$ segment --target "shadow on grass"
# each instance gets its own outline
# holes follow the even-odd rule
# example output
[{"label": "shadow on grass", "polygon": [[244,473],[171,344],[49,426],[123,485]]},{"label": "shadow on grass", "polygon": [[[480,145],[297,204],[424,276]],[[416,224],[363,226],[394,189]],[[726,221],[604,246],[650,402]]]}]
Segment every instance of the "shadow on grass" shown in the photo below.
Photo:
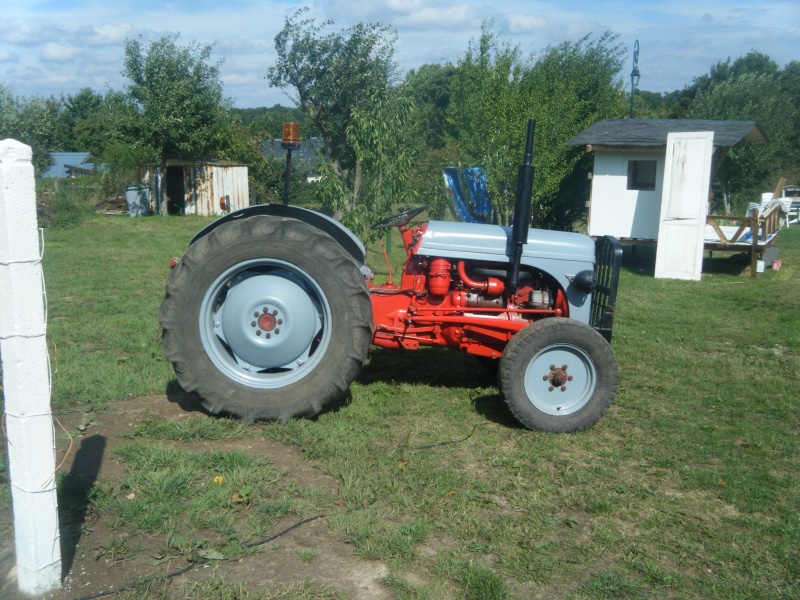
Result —
[{"label": "shadow on grass", "polygon": [[173,379],[166,386],[165,394],[168,400],[178,405],[183,411],[188,413],[199,412],[208,415],[212,414],[203,407],[201,398],[195,393],[184,391],[180,386],[177,381]]},{"label": "shadow on grass", "polygon": [[477,413],[481,415],[489,421],[510,429],[525,429],[515,418],[499,394],[493,394],[480,396],[472,400],[473,405]]},{"label": "shadow on grass", "polygon": [[72,567],[80,538],[84,528],[95,488],[95,484],[100,470],[106,445],[106,437],[101,435],[95,435],[83,439],[75,457],[70,471],[62,477],[57,486],[59,518],[61,535],[62,577],[69,573]]},{"label": "shadow on grass", "polygon": [[623,246],[622,268],[632,273],[650,276],[654,276],[655,270],[656,248],[656,244],[627,244]]},{"label": "shadow on grass", "polygon": [[704,254],[702,270],[704,274],[739,276],[749,275],[750,260],[750,256],[748,252],[724,253],[718,251]]},{"label": "shadow on grass", "polygon": [[[705,251],[702,266],[702,274],[740,276],[749,274],[750,256],[748,251],[727,252],[715,251]],[[655,244],[643,244],[639,245],[627,244],[623,248],[622,268],[634,274],[650,276],[654,276],[657,247]]]},{"label": "shadow on grass", "polygon": [[356,378],[356,382],[366,385],[378,382],[399,384],[426,385],[447,387],[480,388],[495,385],[495,377],[490,371],[480,364],[476,357],[457,351],[441,348],[422,348],[418,350],[392,350],[381,348],[371,348],[367,364]]}]

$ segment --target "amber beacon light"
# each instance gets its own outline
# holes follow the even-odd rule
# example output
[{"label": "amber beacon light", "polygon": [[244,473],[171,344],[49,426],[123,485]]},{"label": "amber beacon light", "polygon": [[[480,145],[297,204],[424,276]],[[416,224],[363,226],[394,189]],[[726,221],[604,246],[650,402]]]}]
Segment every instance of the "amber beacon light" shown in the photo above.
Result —
[{"label": "amber beacon light", "polygon": [[287,150],[284,189],[283,202],[284,206],[289,204],[289,186],[291,167],[291,157],[292,151],[297,149],[301,146],[299,130],[299,124],[296,122],[285,122],[283,125],[283,133],[281,141],[281,147]]},{"label": "amber beacon light", "polygon": [[299,126],[298,122],[285,122],[283,125],[283,134],[281,142],[281,147],[288,150],[294,150],[299,148],[301,143],[300,141]]}]

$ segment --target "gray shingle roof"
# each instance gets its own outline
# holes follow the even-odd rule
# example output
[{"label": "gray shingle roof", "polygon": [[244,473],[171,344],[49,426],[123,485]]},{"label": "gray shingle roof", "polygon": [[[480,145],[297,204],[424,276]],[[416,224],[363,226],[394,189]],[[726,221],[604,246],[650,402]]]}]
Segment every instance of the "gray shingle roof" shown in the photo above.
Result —
[{"label": "gray shingle roof", "polygon": [[588,145],[630,147],[634,146],[645,147],[655,147],[666,146],[668,132],[689,132],[714,131],[714,146],[731,147],[743,140],[754,142],[767,142],[768,138],[759,124],[755,121],[730,121],[671,119],[617,119],[599,121],[579,133],[567,141],[564,145]]}]

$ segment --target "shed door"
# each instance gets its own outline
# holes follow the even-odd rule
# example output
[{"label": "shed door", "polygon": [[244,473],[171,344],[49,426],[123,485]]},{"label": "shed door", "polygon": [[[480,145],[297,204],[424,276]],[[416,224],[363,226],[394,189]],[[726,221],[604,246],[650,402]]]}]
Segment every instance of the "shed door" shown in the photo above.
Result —
[{"label": "shed door", "polygon": [[711,162],[713,150],[713,132],[692,132],[688,133],[672,133],[668,135],[655,271],[655,278],[700,280],[701,276],[704,239],[711,171]]}]

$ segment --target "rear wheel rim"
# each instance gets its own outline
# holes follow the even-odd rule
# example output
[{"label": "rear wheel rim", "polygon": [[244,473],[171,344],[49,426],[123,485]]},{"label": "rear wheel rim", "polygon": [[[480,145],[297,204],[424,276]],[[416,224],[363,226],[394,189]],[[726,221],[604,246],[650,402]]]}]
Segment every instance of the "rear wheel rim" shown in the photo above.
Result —
[{"label": "rear wheel rim", "polygon": [[524,376],[524,388],[528,399],[535,408],[548,415],[563,416],[578,412],[590,401],[597,387],[598,377],[594,363],[586,352],[579,347],[568,344],[553,344],[539,351],[528,364]]},{"label": "rear wheel rim", "polygon": [[278,389],[299,381],[311,373],[329,349],[331,337],[331,312],[329,303],[322,289],[307,272],[288,262],[275,259],[253,259],[236,264],[219,275],[208,288],[202,299],[199,314],[199,328],[202,345],[211,362],[224,376],[252,388],[263,389]]}]

